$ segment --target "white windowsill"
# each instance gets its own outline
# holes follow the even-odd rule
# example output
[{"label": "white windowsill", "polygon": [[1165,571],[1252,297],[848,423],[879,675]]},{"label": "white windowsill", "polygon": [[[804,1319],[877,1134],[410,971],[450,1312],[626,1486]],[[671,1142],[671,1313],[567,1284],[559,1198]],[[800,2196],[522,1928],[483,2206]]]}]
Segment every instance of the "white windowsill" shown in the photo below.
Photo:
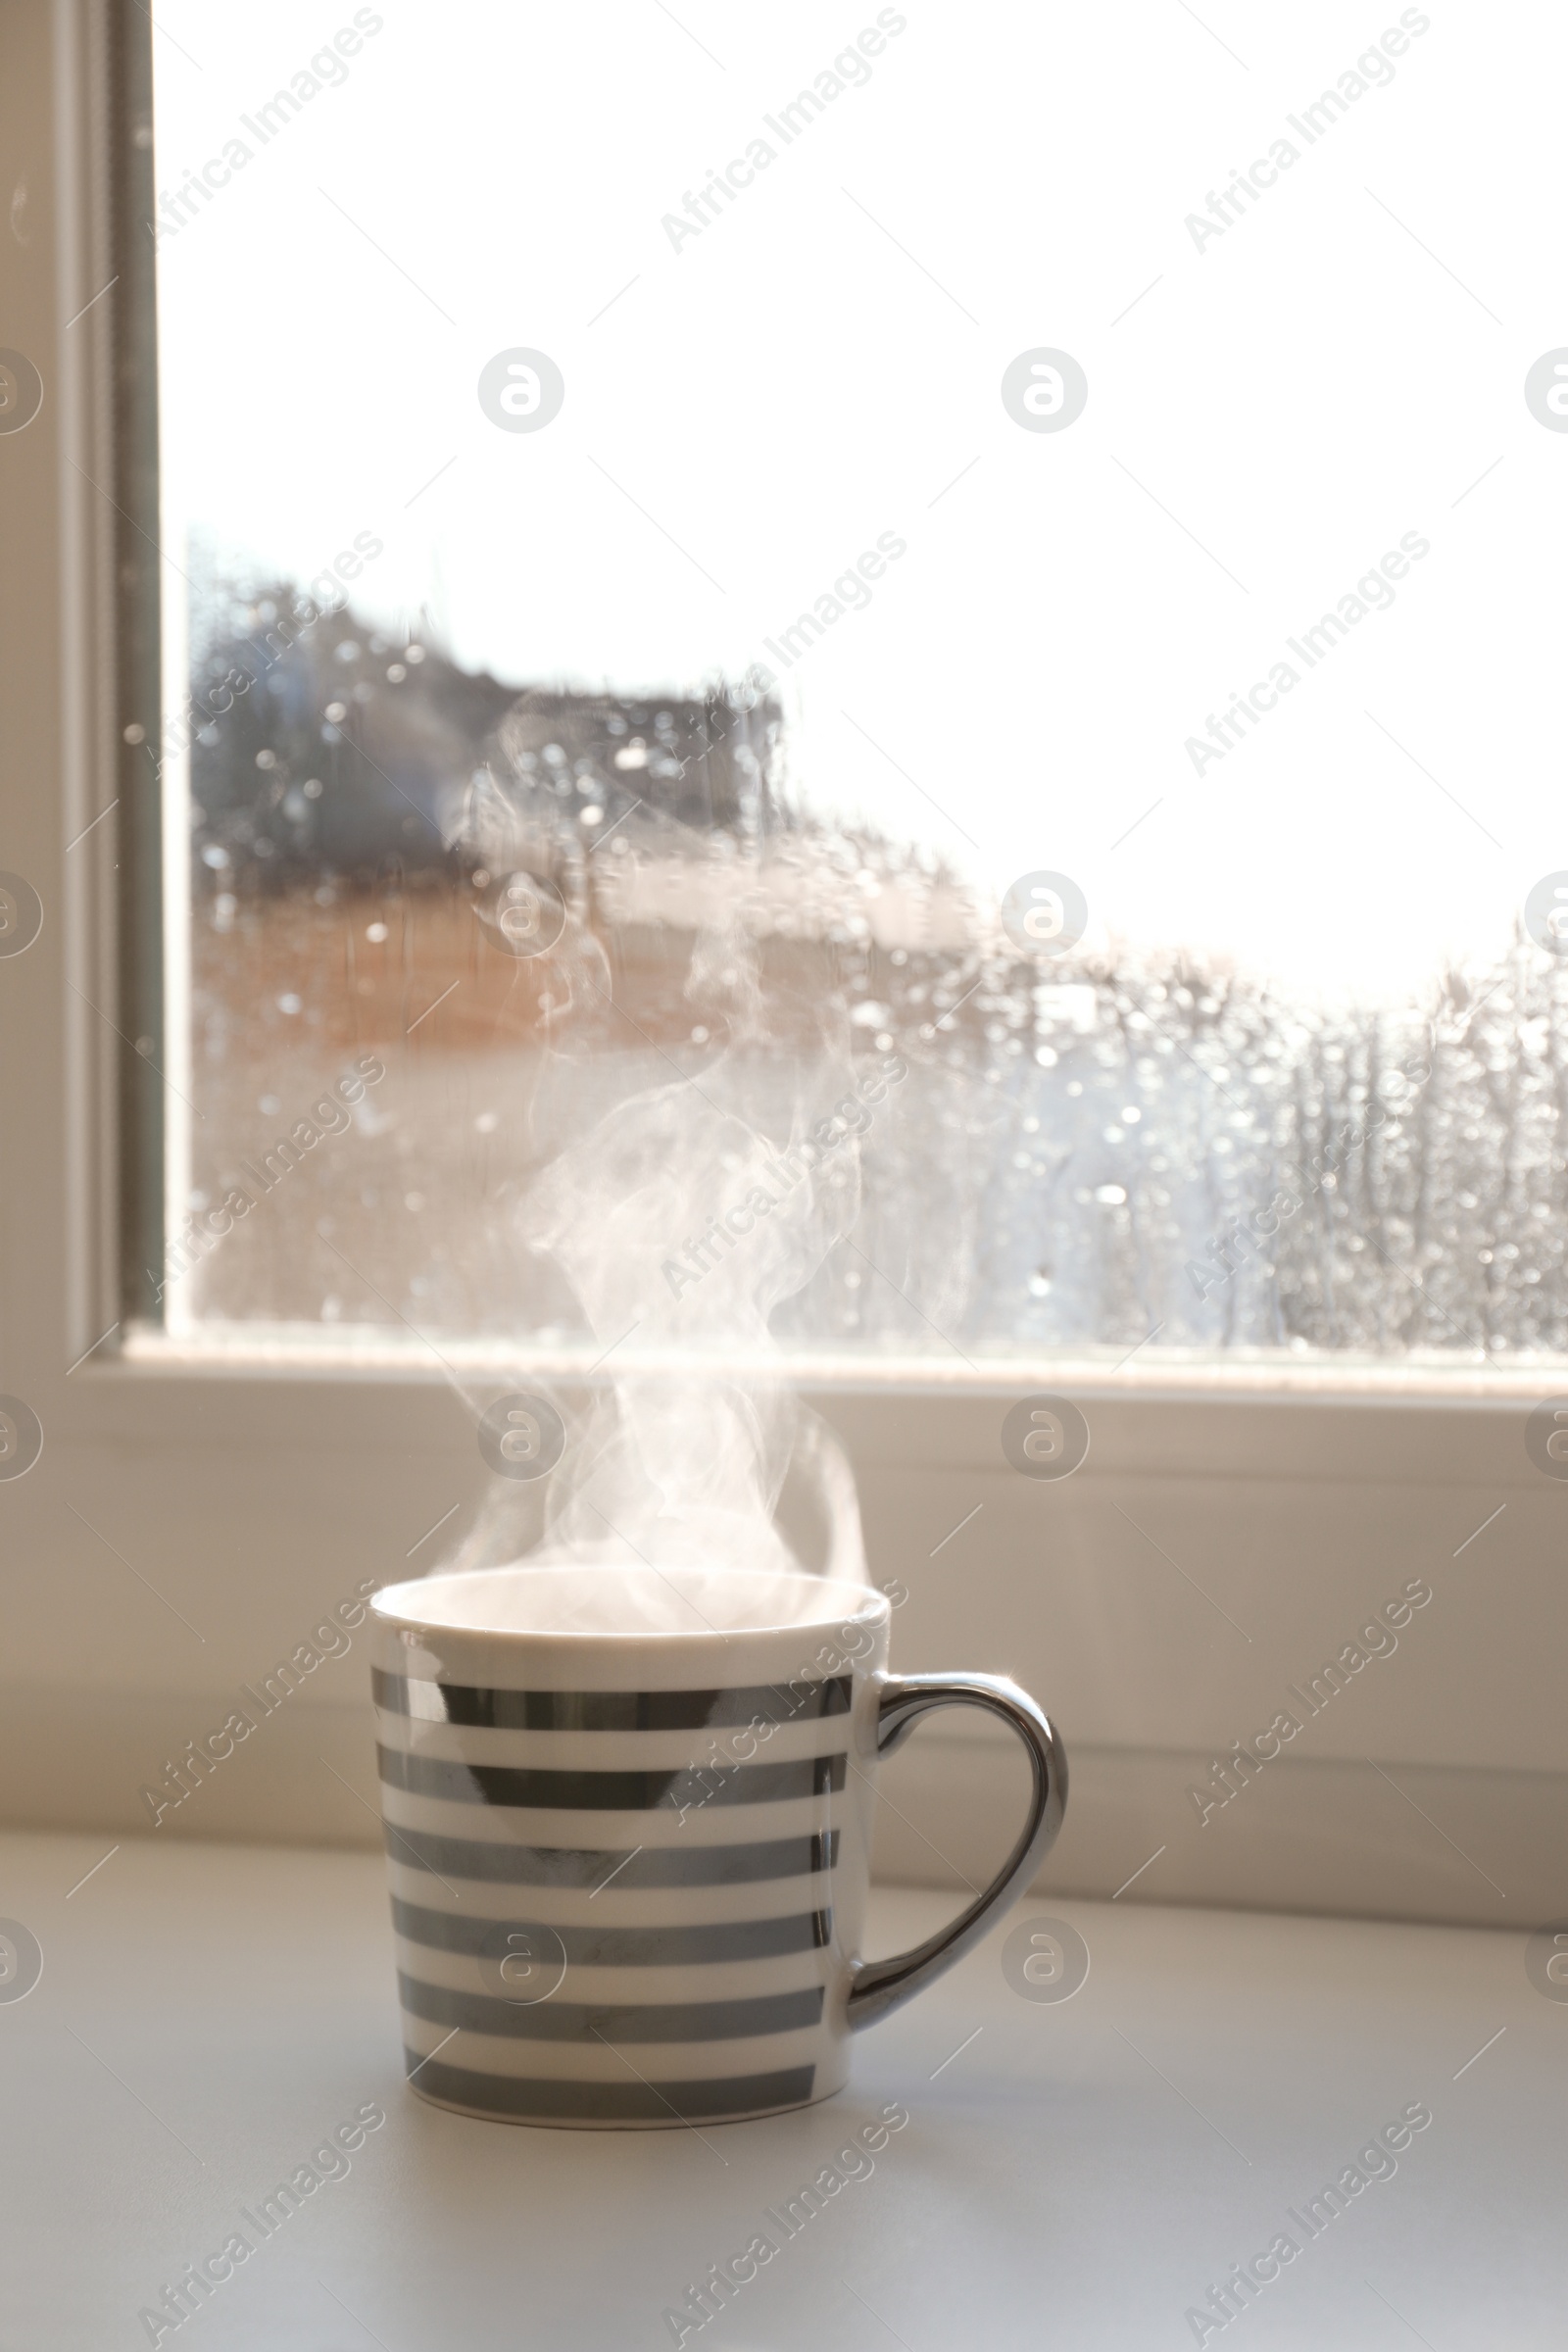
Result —
[{"label": "white windowsill", "polygon": [[[137,2316],[365,2102],[380,2102],[387,2124],[204,2305],[192,2340],[229,2352],[301,2344],[569,2343],[582,2352],[670,2343],[662,2312],[735,2252],[883,2106],[901,2102],[910,2119],[692,2345],[1031,2345],[1044,2339],[1118,2352],[1192,2341],[1184,2312],[1283,2229],[1405,2105],[1423,2100],[1435,2120],[1262,2293],[1244,2335],[1259,2345],[1378,2352],[1404,2341],[1544,2347],[1560,2341],[1559,2226],[1563,2169],[1555,2090],[1568,2016],[1528,1984],[1519,1936],[1068,1902],[1026,1903],[1008,1925],[1052,1911],[1077,1925],[1093,1955],[1089,1980],[1067,2004],[1027,2004],[1006,1985],[998,1958],[1007,1924],[937,1987],[858,2041],[851,2088],[823,2105],[763,2123],[657,2133],[550,2132],[473,2122],[427,2108],[404,2087],[380,1857],[128,1842],[68,1897],[106,1840],[11,1835],[3,1840],[7,1906],[42,1942],[45,1974],[25,2002],[3,2009],[10,2102],[6,2311],[18,2340],[74,2347],[144,2341]],[[891,1949],[931,1929],[952,1906],[943,1895],[881,1889],[874,1903],[875,1944]]]}]

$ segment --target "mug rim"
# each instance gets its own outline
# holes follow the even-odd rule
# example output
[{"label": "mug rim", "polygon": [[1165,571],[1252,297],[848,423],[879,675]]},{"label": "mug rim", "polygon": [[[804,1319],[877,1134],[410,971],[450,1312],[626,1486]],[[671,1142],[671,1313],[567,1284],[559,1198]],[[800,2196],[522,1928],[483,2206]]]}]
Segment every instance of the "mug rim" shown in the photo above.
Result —
[{"label": "mug rim", "polygon": [[[372,1616],[391,1630],[423,1632],[504,1645],[558,1644],[729,1644],[738,1640],[808,1638],[858,1622],[884,1625],[891,1621],[891,1602],[876,1587],[848,1579],[817,1576],[804,1570],[764,1571],[717,1568],[703,1573],[773,1584],[781,1579],[822,1594],[822,1607],[793,1621],[684,1628],[546,1628],[486,1626],[433,1615],[418,1600],[439,1587],[468,1587],[498,1578],[579,1576],[592,1570],[585,1564],[559,1562],[532,1568],[523,1563],[443,1572],[383,1587],[369,1598]],[[631,1575],[658,1574],[657,1570],[606,1562]]]}]

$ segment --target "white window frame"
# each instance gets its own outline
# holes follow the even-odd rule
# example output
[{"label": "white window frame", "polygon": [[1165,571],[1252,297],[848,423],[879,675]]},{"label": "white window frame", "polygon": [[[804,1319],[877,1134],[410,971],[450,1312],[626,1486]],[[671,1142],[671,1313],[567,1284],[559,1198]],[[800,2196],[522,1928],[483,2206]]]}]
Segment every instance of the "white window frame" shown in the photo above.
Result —
[{"label": "white window frame", "polygon": [[[800,1366],[803,1391],[840,1431],[857,1465],[872,1574],[909,1587],[895,1644],[902,1664],[1012,1670],[1059,1716],[1074,1762],[1077,1793],[1047,1886],[1106,1895],[1157,1846],[1132,1899],[1236,1901],[1515,1924],[1551,1908],[1550,1859],[1568,1823],[1568,1736],[1555,1670],[1568,1621],[1560,1553],[1568,1492],[1534,1472],[1522,1446],[1525,1414],[1553,1385],[1549,1372],[1215,1359],[1179,1363],[1145,1350],[1120,1366],[1055,1359],[960,1370],[923,1355],[882,1365],[824,1357]],[[36,359],[47,392],[26,431],[0,439],[0,708],[5,713],[0,862],[31,880],[46,907],[43,933],[24,956],[0,960],[4,1130],[0,1389],[24,1396],[44,1424],[44,1453],[24,1479],[0,1484],[11,1640],[0,1740],[10,1820],[152,1831],[139,1788],[346,1592],[426,1567],[474,1509],[486,1473],[441,1367],[404,1347],[184,1343],[121,1330],[120,1107],[127,1052],[115,869],[130,839],[117,693],[113,291],[103,154],[111,0],[15,0],[0,96],[0,149],[25,159],[30,239],[9,249],[8,339]],[[332,1665],[255,1748],[155,1834],[373,1839],[363,1661]],[[1407,1577],[1429,1580],[1436,1598],[1393,1661],[1224,1820],[1197,1824],[1186,1786]],[[914,1743],[883,1846],[884,1867],[909,1879],[977,1875],[1007,1769],[984,1735],[961,1729]],[[997,1442],[1005,1405],[1033,1390],[1071,1394],[1091,1419],[1092,1454],[1070,1482],[1033,1486],[1006,1468]],[[165,856],[170,906],[187,893],[179,841]]]}]

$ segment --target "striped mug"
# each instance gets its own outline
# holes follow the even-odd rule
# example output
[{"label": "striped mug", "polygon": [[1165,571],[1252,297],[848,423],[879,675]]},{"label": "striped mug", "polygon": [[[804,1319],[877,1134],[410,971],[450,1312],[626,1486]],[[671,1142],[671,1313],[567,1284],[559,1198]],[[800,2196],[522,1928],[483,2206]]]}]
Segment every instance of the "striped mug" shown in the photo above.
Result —
[{"label": "striped mug", "polygon": [[[897,1677],[888,1673],[889,1601],[864,1584],[761,1571],[662,1571],[605,1566],[458,1572],[383,1589],[372,1601],[379,1771],[408,2080],[424,2098],[470,2116],[551,2126],[628,2128],[755,2118],[826,2098],[847,2082],[850,2035],[914,1993],[967,1951],[1027,1886],[1062,1821],[1066,1764],[1047,1717],[1012,1682],[981,1675]],[[1027,1820],[995,1882],[947,1928],[896,1959],[861,1957],[876,1767],[926,1710],[958,1703],[997,1713],[1022,1738],[1033,1771]]]}]

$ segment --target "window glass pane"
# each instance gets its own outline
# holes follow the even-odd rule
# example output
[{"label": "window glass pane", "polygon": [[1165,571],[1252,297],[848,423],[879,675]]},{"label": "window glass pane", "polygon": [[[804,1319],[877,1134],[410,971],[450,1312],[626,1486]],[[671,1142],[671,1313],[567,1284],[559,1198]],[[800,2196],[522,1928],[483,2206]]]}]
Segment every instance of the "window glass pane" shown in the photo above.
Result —
[{"label": "window glass pane", "polygon": [[1564,1045],[1556,664],[1568,366],[1531,290],[1549,281],[1559,18],[1527,9],[1534,71],[1477,122],[1490,31],[1407,8],[1375,36],[1243,8],[1210,27],[1183,10],[682,9],[320,8],[287,0],[264,13],[155,10],[169,806],[192,838],[187,1001],[176,1021],[167,1312],[173,1327],[236,1321],[574,1344],[727,1345],[771,1331],[796,1348],[966,1358],[1068,1348],[1503,1355],[1563,1348]]}]

